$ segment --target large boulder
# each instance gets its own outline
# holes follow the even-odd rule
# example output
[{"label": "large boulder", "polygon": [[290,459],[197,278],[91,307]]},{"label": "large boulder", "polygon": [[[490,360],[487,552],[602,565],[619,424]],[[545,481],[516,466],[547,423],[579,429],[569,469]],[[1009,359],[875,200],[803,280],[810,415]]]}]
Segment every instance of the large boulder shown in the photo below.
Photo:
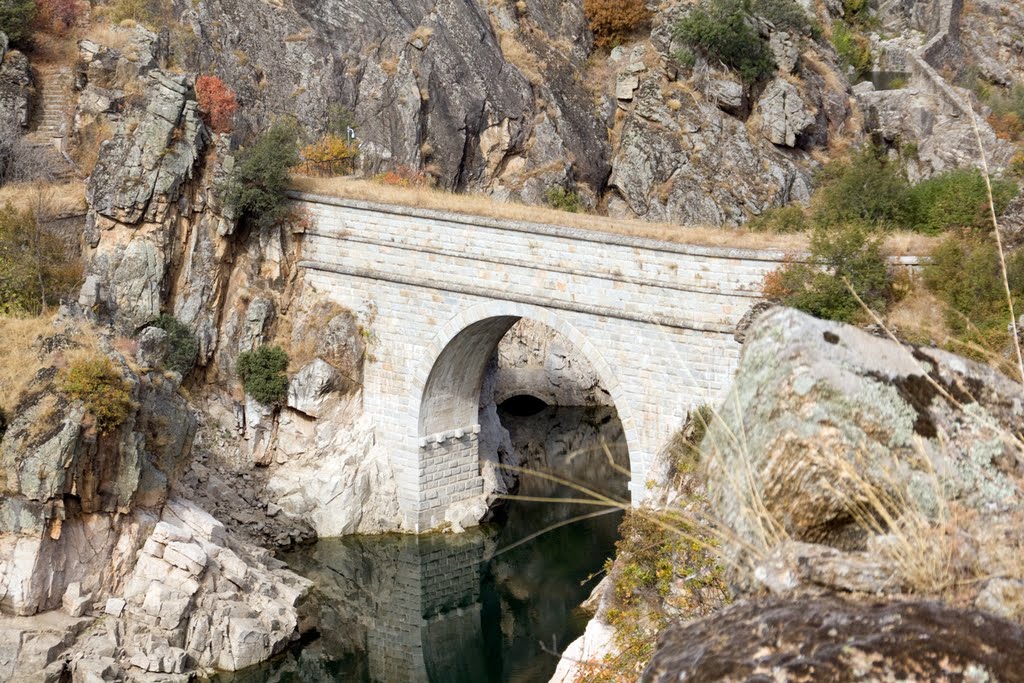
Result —
[{"label": "large boulder", "polygon": [[791,147],[796,147],[798,138],[813,124],[815,120],[796,87],[791,83],[781,78],[777,78],[769,83],[758,101],[757,105],[761,118],[761,131],[765,138],[773,144]]},{"label": "large boulder", "polygon": [[1024,629],[1019,625],[991,615],[961,610],[930,602],[856,603],[829,596],[812,599],[778,599],[742,602],[700,620],[667,628],[660,637],[655,655],[640,680],[646,683],[666,683],[685,680],[693,683],[762,680],[806,681],[921,680],[995,681],[1019,680],[1019,662],[1024,660]]},{"label": "large boulder", "polygon": [[[708,107],[684,95],[674,98],[664,96],[660,77],[647,76],[634,95],[633,111],[623,124],[621,138],[613,159],[609,187],[614,193],[608,202],[611,215],[637,217],[688,224],[739,225],[753,213],[758,213],[772,206],[806,200],[810,195],[810,173],[765,141],[751,136],[743,122],[714,107]],[[723,106],[729,108],[742,100],[726,93]]]},{"label": "large boulder", "polygon": [[123,595],[125,607],[121,620],[127,636],[126,651],[133,667],[156,673],[179,673],[191,664],[204,669],[235,670],[251,666],[278,654],[310,625],[305,620],[305,601],[312,584],[284,568],[269,552],[231,539],[221,522],[187,501],[171,500],[143,546],[131,575],[126,579]]},{"label": "large boulder", "polygon": [[[717,516],[737,539],[727,552],[736,567],[751,555],[770,556],[782,540],[816,544],[851,553],[851,566],[865,549],[881,560],[873,590],[938,590],[943,580],[941,565],[926,571],[934,550],[973,566],[974,592],[989,578],[1019,572],[1001,549],[1021,544],[1020,534],[1012,531],[1024,509],[1020,475],[1024,474],[1024,447],[1015,434],[1024,413],[1024,393],[1019,385],[989,367],[940,350],[901,345],[850,326],[818,320],[791,309],[777,309],[759,318],[748,336],[734,384],[702,445],[709,471],[709,498]],[[812,563],[835,563],[835,557],[798,550],[783,575],[797,577]],[[738,589],[787,583],[767,579],[780,573],[763,567],[756,572],[736,574]],[[953,533],[958,541],[942,540]]]},{"label": "large boulder", "polygon": [[19,127],[25,127],[29,124],[31,96],[33,83],[28,58],[18,50],[7,51],[7,36],[0,31],[0,123],[7,123]]}]

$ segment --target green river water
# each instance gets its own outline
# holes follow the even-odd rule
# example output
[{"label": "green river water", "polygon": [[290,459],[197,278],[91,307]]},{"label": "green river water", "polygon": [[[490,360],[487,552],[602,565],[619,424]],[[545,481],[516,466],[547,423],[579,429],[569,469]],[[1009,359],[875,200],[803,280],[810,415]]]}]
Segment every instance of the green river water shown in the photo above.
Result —
[{"label": "green river water", "polygon": [[[293,570],[316,581],[320,621],[319,636],[299,644],[267,664],[217,679],[221,683],[317,682],[321,681],[474,683],[507,682],[528,683],[548,681],[558,662],[557,654],[582,633],[588,617],[578,607],[601,578],[602,565],[613,553],[622,513],[617,511],[537,533],[572,518],[599,510],[589,505],[512,500],[499,510],[495,521],[462,534],[435,534],[421,537],[394,535],[326,539],[283,558]],[[624,499],[626,476],[610,464],[601,445],[606,443],[620,467],[627,461],[620,424],[611,409],[549,407],[532,416],[501,414],[517,450],[529,454],[531,465]],[[523,474],[518,495],[541,497],[579,497],[577,490]]]}]

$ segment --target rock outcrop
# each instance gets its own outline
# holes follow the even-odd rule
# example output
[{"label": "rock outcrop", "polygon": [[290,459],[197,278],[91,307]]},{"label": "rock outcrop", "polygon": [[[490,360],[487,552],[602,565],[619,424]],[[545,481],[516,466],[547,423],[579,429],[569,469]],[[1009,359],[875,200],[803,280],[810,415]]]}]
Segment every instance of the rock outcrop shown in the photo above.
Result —
[{"label": "rock outcrop", "polygon": [[28,59],[21,51],[9,49],[6,35],[0,31],[0,122],[24,128],[28,125],[31,111],[31,90],[33,83]]},{"label": "rock outcrop", "polygon": [[[824,544],[844,550],[864,549],[870,534],[858,512],[891,515],[895,525],[903,513],[937,520],[952,507],[994,520],[1021,507],[1024,498],[1018,479],[1024,470],[1024,448],[1012,434],[1024,411],[1019,385],[987,367],[936,349],[907,348],[852,327],[820,321],[789,309],[778,309],[760,318],[746,342],[736,381],[703,445],[711,470],[709,489],[712,504],[723,524],[749,542],[764,548],[764,520],[750,515],[751,509],[762,509],[776,532],[797,541]],[[739,488],[729,472],[750,471],[753,479]],[[745,442],[738,446],[729,434],[745,433]]]},{"label": "rock outcrop", "polygon": [[794,681],[810,676],[839,680],[894,677],[1012,679],[1021,626],[1024,573],[1018,559],[1024,540],[1020,530],[1024,514],[1024,447],[1014,431],[1024,412],[1021,386],[988,367],[942,351],[902,345],[851,326],[817,320],[789,309],[777,309],[761,316],[750,329],[734,384],[712,421],[701,447],[708,503],[722,539],[720,550],[736,603],[708,617],[675,626],[665,632],[643,680],[744,680],[768,671]]},{"label": "rock outcrop", "polygon": [[712,616],[688,624],[671,626],[660,636],[655,657],[639,679],[645,683],[744,681],[764,679],[793,681],[930,680],[1012,681],[1020,677],[1018,663],[1024,655],[1024,629],[1018,624],[981,612],[964,611],[930,602],[858,603],[832,597],[812,599],[749,601],[726,608]]},{"label": "rock outcrop", "polygon": [[66,356],[90,342],[93,333],[76,329],[71,322],[62,331],[36,341],[40,366],[0,444],[0,470],[3,474],[0,508],[0,607],[25,616],[60,607],[67,588],[77,583],[80,595],[103,595],[117,589],[123,569],[134,561],[132,554],[153,523],[148,513],[131,511],[159,508],[167,498],[169,486],[180,475],[190,452],[195,423],[173,380],[165,379],[161,373],[139,374],[104,340],[98,342],[115,360],[131,389],[131,411],[116,431],[100,434],[86,405],[61,391],[58,367],[66,363]]}]

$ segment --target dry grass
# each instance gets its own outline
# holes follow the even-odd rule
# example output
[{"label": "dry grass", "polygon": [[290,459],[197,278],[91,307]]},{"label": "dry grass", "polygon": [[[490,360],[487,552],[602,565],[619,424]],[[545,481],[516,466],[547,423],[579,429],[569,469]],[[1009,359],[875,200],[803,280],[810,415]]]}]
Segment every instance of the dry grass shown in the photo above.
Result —
[{"label": "dry grass", "polygon": [[[55,325],[54,317],[50,314],[39,316],[0,316],[0,348],[4,349],[0,357],[0,407],[10,418],[24,391],[41,368],[63,363],[82,354],[98,354],[98,332],[91,324],[78,321],[73,328]],[[41,338],[54,335],[58,332],[66,333],[79,347],[66,352],[58,351],[48,356],[42,354],[36,343]]]},{"label": "dry grass", "polygon": [[4,350],[0,360],[0,408],[10,417],[22,392],[41,366],[37,351],[30,346],[39,337],[53,332],[52,319],[48,316],[43,317],[0,317],[0,345]]},{"label": "dry grass", "polygon": [[934,346],[944,346],[951,337],[951,333],[945,321],[945,316],[937,314],[945,309],[945,305],[931,292],[918,282],[914,282],[911,288],[889,311],[885,317],[889,325],[897,331],[899,337],[918,343],[923,343]]},{"label": "dry grass", "polygon": [[91,41],[108,48],[121,51],[132,41],[133,31],[128,29],[105,22],[92,22],[82,38]]},{"label": "dry grass", "polygon": [[9,203],[19,210],[35,210],[41,207],[44,215],[52,216],[73,215],[83,213],[87,208],[85,197],[85,184],[79,180],[64,184],[44,183],[22,183],[10,184],[0,187],[0,206]]},{"label": "dry grass", "polygon": [[[569,227],[620,235],[655,239],[693,245],[757,249],[771,249],[798,253],[807,250],[807,236],[798,234],[776,234],[756,233],[738,229],[701,226],[683,226],[674,224],[612,218],[593,214],[563,212],[548,208],[511,202],[501,203],[482,195],[461,194],[426,188],[404,188],[350,178],[322,178],[298,176],[293,179],[293,187],[300,191],[315,194],[499,219]],[[894,233],[886,241],[886,252],[891,255],[926,255],[937,245],[936,239],[913,233]]]}]

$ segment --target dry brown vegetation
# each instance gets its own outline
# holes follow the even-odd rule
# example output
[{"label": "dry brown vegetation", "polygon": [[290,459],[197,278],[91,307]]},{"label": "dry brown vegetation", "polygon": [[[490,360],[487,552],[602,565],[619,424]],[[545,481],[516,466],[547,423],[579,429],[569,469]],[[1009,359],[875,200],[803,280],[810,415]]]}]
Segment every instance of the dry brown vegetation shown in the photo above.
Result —
[{"label": "dry brown vegetation", "polygon": [[[501,203],[482,195],[460,194],[435,189],[394,187],[370,181],[350,178],[319,178],[298,176],[293,178],[293,189],[308,193],[500,219],[576,228],[621,235],[662,240],[684,244],[769,250],[773,249],[797,253],[805,251],[808,243],[806,235],[753,233],[745,230],[700,226],[682,226],[674,224],[612,218],[593,214],[570,213],[547,208],[511,202]],[[926,255],[935,247],[936,239],[915,233],[896,232],[886,240],[886,252],[891,255]]]},{"label": "dry brown vegetation", "polygon": [[[80,181],[73,181],[68,183],[12,183],[0,187],[0,207],[9,203],[17,209],[35,211],[38,207],[47,216],[73,215],[83,213],[87,207],[85,197],[85,183]],[[44,205],[40,207],[41,200]]]},{"label": "dry brown vegetation", "polygon": [[44,355],[37,344],[38,340],[63,330],[81,348],[68,352],[69,357],[76,357],[80,354],[97,354],[97,335],[95,329],[84,323],[77,323],[75,329],[56,327],[53,315],[45,314],[43,316],[23,317],[0,316],[0,348],[4,349],[0,357],[0,409],[11,416],[23,392],[39,370],[54,363],[55,359]]}]

